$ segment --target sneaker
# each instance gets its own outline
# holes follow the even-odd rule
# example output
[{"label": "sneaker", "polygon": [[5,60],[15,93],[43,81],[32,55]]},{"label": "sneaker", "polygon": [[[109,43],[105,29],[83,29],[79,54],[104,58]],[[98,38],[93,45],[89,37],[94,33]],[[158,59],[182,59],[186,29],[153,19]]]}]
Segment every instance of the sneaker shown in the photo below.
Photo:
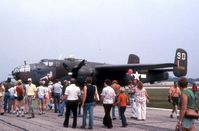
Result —
[{"label": "sneaker", "polygon": [[124,124],[124,125],[121,126],[123,127],[127,127],[128,124]]},{"label": "sneaker", "polygon": [[19,113],[17,111],[16,116],[19,117]]},{"label": "sneaker", "polygon": [[29,116],[28,115],[27,119],[31,119],[33,117]]},{"label": "sneaker", "polygon": [[173,118],[173,115],[171,113],[170,118]]},{"label": "sneaker", "polygon": [[111,129],[113,128],[113,126],[109,126],[106,128]]},{"label": "sneaker", "polygon": [[64,116],[61,114],[57,115],[60,116]]},{"label": "sneaker", "polygon": [[81,129],[85,129],[85,127],[81,126]]},{"label": "sneaker", "polygon": [[137,117],[130,116],[132,117],[129,118],[133,119],[137,119]]},{"label": "sneaker", "polygon": [[177,119],[179,119],[179,115],[177,115]]},{"label": "sneaker", "polygon": [[63,127],[68,128],[68,125],[63,125]]}]

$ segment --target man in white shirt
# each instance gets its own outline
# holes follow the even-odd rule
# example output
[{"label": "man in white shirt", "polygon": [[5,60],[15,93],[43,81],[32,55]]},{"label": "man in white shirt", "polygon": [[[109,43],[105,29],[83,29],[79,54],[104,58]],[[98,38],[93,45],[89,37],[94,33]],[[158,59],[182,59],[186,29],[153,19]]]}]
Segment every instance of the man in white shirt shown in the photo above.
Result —
[{"label": "man in white shirt", "polygon": [[116,96],[114,89],[111,86],[111,81],[108,79],[107,78],[104,82],[104,86],[105,86],[102,91],[101,95],[103,102],[103,106],[105,111],[105,115],[103,119],[103,123],[107,128],[111,128],[113,127],[111,118],[110,113],[112,107],[115,100],[115,96]]},{"label": "man in white shirt", "polygon": [[80,89],[79,87],[75,85],[76,80],[73,78],[71,78],[70,82],[72,83],[67,87],[66,88],[63,99],[67,98],[67,103],[66,108],[67,106],[66,110],[65,119],[63,125],[64,127],[68,127],[69,121],[70,110],[71,111],[73,112],[73,121],[72,128],[76,128],[77,124],[77,113],[78,101],[81,94]]},{"label": "man in white shirt", "polygon": [[56,113],[60,112],[59,111],[60,104],[59,106],[60,102],[60,99],[63,86],[61,85],[61,81],[60,83],[57,79],[56,82],[53,86],[52,88],[52,92],[55,94],[53,95],[54,101],[54,108],[55,108],[54,112]]}]

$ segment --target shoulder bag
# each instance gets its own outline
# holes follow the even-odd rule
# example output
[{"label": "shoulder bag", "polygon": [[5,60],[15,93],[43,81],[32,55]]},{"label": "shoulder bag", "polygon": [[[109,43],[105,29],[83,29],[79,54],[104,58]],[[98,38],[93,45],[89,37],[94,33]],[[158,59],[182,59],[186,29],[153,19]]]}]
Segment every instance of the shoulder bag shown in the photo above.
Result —
[{"label": "shoulder bag", "polygon": [[194,119],[198,119],[199,118],[199,114],[198,111],[197,111],[193,109],[187,109],[185,113],[185,117],[187,118]]}]

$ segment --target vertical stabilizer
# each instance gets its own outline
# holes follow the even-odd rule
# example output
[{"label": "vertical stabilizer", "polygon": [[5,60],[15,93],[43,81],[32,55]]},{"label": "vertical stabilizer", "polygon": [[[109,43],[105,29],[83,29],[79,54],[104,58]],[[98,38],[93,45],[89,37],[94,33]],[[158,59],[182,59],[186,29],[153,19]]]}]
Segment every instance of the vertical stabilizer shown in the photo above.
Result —
[{"label": "vertical stabilizer", "polygon": [[184,49],[178,48],[176,51],[175,59],[174,64],[176,64],[176,67],[174,67],[174,71],[173,72],[176,77],[186,76],[187,72],[187,63],[188,57],[187,53]]},{"label": "vertical stabilizer", "polygon": [[138,56],[134,54],[129,54],[128,63],[129,64],[139,64],[140,61]]}]

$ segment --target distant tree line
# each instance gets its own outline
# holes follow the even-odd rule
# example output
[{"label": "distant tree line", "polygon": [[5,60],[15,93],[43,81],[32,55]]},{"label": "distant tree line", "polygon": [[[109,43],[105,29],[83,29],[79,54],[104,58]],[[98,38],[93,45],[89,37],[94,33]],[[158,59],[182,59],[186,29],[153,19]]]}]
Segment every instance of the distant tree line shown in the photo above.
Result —
[{"label": "distant tree line", "polygon": [[[199,81],[199,78],[194,78],[196,79],[192,78],[188,78],[188,82],[191,84],[196,83],[194,82]],[[179,79],[176,77],[169,77],[168,81],[177,81]]]}]

